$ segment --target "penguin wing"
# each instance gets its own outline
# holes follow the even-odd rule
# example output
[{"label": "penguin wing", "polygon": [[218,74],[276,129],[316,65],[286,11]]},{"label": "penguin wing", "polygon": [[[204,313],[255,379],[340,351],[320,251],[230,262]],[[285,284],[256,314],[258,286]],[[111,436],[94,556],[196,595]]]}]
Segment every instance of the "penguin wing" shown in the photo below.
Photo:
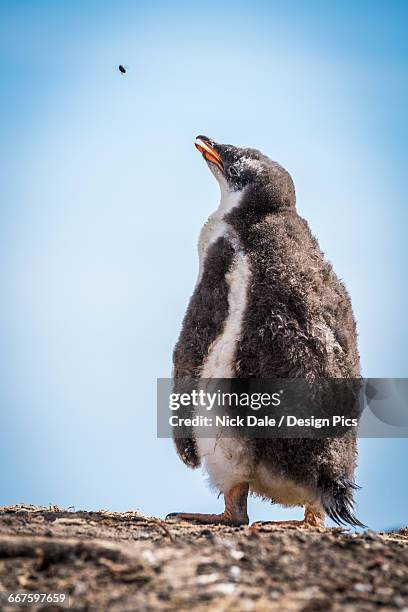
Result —
[{"label": "penguin wing", "polygon": [[[228,285],[226,277],[233,260],[234,250],[229,240],[224,237],[220,237],[208,248],[203,267],[202,277],[196,286],[188,306],[183,322],[181,332],[173,353],[173,366],[174,392],[185,392],[195,388],[211,346],[223,328],[224,322],[228,315]],[[190,467],[196,468],[201,464],[194,435],[193,428],[186,428],[182,435],[173,429],[173,435],[177,452],[184,463]],[[179,417],[191,417],[194,413],[193,407],[188,406],[180,409],[178,413]]]},{"label": "penguin wing", "polygon": [[199,467],[201,463],[200,460],[195,439],[193,437],[189,438],[179,438],[174,436],[174,441],[177,452],[182,461],[190,468],[195,469]]},{"label": "penguin wing", "polygon": [[261,378],[358,378],[360,374],[356,328],[350,298],[344,285],[336,276],[330,263],[326,261],[306,222],[295,214],[279,215],[270,215],[252,228],[250,239],[243,236],[244,246],[249,255],[252,275],[246,311],[236,354],[237,375],[241,377],[254,376]]}]

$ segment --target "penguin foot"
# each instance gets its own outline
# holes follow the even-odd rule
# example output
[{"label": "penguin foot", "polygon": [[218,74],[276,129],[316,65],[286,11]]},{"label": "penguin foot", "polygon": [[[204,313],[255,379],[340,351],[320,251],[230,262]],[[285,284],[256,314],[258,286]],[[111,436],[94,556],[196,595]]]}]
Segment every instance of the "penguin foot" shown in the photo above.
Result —
[{"label": "penguin foot", "polygon": [[200,524],[215,524],[233,526],[247,525],[249,522],[248,518],[245,519],[233,518],[224,512],[220,514],[185,513],[179,513],[178,512],[167,514],[166,519],[192,522]]},{"label": "penguin foot", "polygon": [[324,513],[313,506],[307,504],[305,507],[304,520],[271,521],[259,521],[252,524],[250,527],[255,529],[259,526],[265,525],[288,526],[300,527],[301,528],[315,527],[323,529],[325,528],[324,519]]},{"label": "penguin foot", "polygon": [[214,524],[234,526],[246,525],[250,522],[247,513],[247,500],[249,487],[247,482],[235,486],[225,493],[224,492],[225,508],[224,513],[218,514],[182,513],[170,513],[165,518],[204,524]]},{"label": "penguin foot", "polygon": [[315,527],[324,528],[325,526],[325,515],[323,510],[311,505],[305,505],[304,519],[303,522],[307,525]]}]

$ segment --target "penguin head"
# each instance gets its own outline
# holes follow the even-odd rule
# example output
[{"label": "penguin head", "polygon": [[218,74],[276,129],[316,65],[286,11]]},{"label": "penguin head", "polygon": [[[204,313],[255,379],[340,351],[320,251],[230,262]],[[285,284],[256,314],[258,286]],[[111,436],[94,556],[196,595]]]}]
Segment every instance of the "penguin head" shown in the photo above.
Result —
[{"label": "penguin head", "polygon": [[289,173],[281,166],[257,150],[250,148],[241,148],[227,144],[220,144],[205,136],[198,135],[194,144],[205,160],[220,185],[221,191],[239,192],[245,190],[252,190],[261,191],[275,203],[274,207],[289,206],[295,206],[295,191],[293,181]]}]

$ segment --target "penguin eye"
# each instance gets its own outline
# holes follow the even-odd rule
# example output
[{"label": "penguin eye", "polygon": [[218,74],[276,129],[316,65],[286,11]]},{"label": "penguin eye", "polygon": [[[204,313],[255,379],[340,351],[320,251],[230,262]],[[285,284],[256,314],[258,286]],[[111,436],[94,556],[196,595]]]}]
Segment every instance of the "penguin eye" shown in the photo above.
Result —
[{"label": "penguin eye", "polygon": [[237,169],[233,166],[230,166],[228,170],[228,174],[232,177],[236,178],[239,177],[239,173]]}]

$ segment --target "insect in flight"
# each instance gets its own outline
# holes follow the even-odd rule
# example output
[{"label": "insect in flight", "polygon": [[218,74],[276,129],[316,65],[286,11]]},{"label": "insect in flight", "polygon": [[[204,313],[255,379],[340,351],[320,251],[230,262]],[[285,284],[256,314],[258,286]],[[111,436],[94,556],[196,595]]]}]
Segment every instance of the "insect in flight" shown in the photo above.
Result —
[{"label": "insect in flight", "polygon": [[122,74],[126,74],[126,70],[125,66],[121,65],[118,66],[119,70]]}]

